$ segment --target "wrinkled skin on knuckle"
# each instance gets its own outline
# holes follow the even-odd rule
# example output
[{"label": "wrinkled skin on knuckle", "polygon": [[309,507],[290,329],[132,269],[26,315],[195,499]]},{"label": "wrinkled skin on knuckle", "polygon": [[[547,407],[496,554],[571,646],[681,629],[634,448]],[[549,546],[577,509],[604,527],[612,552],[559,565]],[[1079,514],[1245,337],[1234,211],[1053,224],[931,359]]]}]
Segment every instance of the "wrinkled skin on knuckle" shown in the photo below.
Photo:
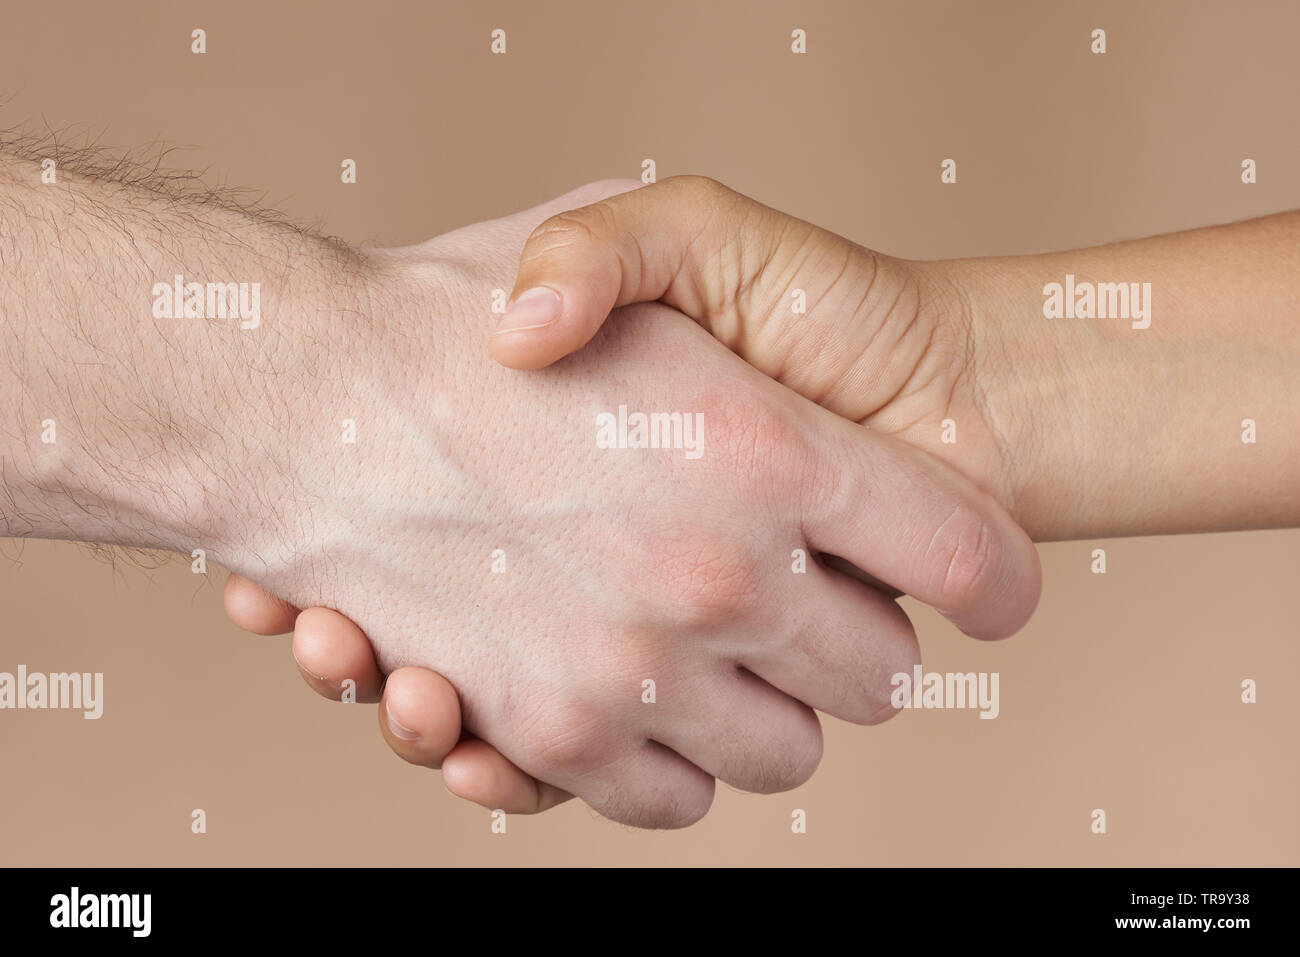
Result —
[{"label": "wrinkled skin on knuckle", "polygon": [[729,201],[737,195],[728,187],[713,178],[697,174],[684,174],[666,178],[660,182],[660,188],[672,191],[693,207],[708,209]]},{"label": "wrinkled skin on knuckle", "polygon": [[[592,672],[598,675],[599,684],[608,690],[611,697],[611,708],[617,708],[619,715],[627,718],[629,725],[644,726],[650,723],[650,704],[643,701],[646,680],[653,681],[656,703],[661,695],[672,695],[694,676],[689,662],[695,661],[677,637],[658,627],[625,626],[614,633],[602,647],[589,653],[588,658]],[[661,713],[663,709],[655,708],[655,714]]]},{"label": "wrinkled skin on knuckle", "polygon": [[646,536],[634,587],[644,598],[653,620],[667,622],[689,630],[709,630],[752,617],[768,604],[774,571],[785,568],[788,544],[797,522],[797,503],[805,496],[804,484],[812,471],[809,440],[783,408],[765,401],[708,393],[687,407],[702,414],[704,440],[702,459],[690,465],[702,495],[722,498],[702,512],[711,516],[707,527],[671,527],[661,534]]},{"label": "wrinkled skin on knuckle", "polygon": [[599,216],[600,207],[596,206],[577,211],[568,211],[552,216],[536,228],[529,237],[521,256],[521,265],[526,265],[564,249],[574,247],[593,247],[601,243],[594,226],[593,216]]},{"label": "wrinkled skin on knuckle", "polygon": [[610,723],[606,708],[596,703],[592,697],[569,691],[557,693],[541,706],[532,718],[519,723],[517,737],[520,754],[529,771],[545,779],[546,774],[558,772],[571,776],[589,775],[606,766],[616,755],[617,737],[609,731]]},{"label": "wrinkled skin on knuckle", "polygon": [[937,583],[943,610],[969,608],[987,593],[1001,562],[1001,539],[989,521],[975,509],[965,505],[957,506],[935,533],[928,550],[926,560]]},{"label": "wrinkled skin on knuckle", "polygon": [[698,396],[691,407],[702,414],[704,438],[702,459],[743,495],[745,503],[787,501],[801,489],[812,469],[812,441],[796,416],[769,398],[760,395],[710,392]]},{"label": "wrinkled skin on knuckle", "polygon": [[687,531],[676,537],[652,542],[647,546],[640,586],[651,604],[650,614],[672,626],[690,631],[703,631],[725,626],[751,614],[763,594],[764,575],[748,547],[710,532]]}]

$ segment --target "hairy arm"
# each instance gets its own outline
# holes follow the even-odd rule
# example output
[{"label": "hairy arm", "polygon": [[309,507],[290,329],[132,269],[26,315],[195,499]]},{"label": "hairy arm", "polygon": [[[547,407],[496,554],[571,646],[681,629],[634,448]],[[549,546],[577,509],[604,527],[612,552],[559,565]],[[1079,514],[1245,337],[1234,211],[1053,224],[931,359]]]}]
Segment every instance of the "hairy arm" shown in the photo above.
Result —
[{"label": "hairy arm", "polygon": [[[220,202],[155,183],[129,183],[58,169],[56,182],[43,182],[41,165],[21,156],[0,154],[0,376],[4,413],[0,434],[0,533],[190,551],[194,546],[223,551],[266,548],[277,518],[291,495],[286,443],[276,436],[294,423],[313,426],[308,408],[284,408],[300,390],[286,390],[284,379],[304,377],[301,342],[324,337],[331,321],[356,317],[362,298],[358,253]],[[253,533],[239,515],[254,503],[268,520]]]}]

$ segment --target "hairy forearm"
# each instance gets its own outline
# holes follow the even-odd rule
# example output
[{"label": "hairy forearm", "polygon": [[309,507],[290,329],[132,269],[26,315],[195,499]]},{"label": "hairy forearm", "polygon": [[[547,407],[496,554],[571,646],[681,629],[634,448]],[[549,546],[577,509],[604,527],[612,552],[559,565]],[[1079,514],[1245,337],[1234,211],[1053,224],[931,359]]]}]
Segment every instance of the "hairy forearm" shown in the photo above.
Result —
[{"label": "hairy forearm", "polygon": [[0,442],[0,533],[187,550],[195,546],[229,550],[250,502],[275,500],[278,476],[288,476],[288,446],[276,437],[294,418],[283,379],[302,375],[300,343],[312,328],[351,308],[355,253],[208,198],[179,196],[157,186],[123,184],[60,171],[56,183],[43,183],[37,163],[0,155],[0,376],[4,413]]},{"label": "hairy forearm", "polygon": [[[1015,514],[1039,540],[1300,526],[1300,212],[1257,220],[1065,253],[954,262],[943,267],[966,294],[974,329],[976,364],[986,412],[1013,472]],[[1088,318],[1088,287],[1123,282],[1144,301],[1124,304],[1108,287]]]}]

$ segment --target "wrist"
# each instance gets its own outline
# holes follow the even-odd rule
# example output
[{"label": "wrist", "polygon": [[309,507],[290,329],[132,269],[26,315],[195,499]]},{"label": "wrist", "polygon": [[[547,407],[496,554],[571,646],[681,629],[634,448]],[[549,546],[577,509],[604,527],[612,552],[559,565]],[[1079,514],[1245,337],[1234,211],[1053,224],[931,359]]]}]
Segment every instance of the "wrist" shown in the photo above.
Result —
[{"label": "wrist", "polygon": [[1092,397],[1102,384],[1102,374],[1115,375],[1123,358],[1114,329],[1106,325],[1062,322],[1044,318],[1042,288],[1052,278],[1054,266],[1046,255],[946,261],[934,265],[956,292],[969,334],[969,389],[991,444],[1006,491],[1004,505],[1036,541],[1084,536],[1096,522],[1087,488],[1091,478],[1090,430],[1097,427]]},{"label": "wrist", "polygon": [[230,546],[221,563],[302,604],[327,604],[333,589],[328,578],[340,548],[354,554],[371,546],[354,534],[355,515],[366,511],[400,516],[404,482],[417,483],[421,489],[438,480],[437,453],[452,440],[442,435],[416,462],[408,461],[410,440],[446,431],[442,403],[451,330],[443,320],[455,295],[448,292],[452,268],[414,253],[418,247],[393,250],[359,250],[344,263],[297,284],[286,320],[274,331],[273,364],[241,405],[239,420],[249,423],[240,467],[251,483],[234,501],[216,501],[218,536]]},{"label": "wrist", "polygon": [[215,473],[188,451],[180,469],[206,473],[199,495],[199,530],[209,536],[223,565],[260,581],[275,579],[317,554],[336,523],[338,503],[357,495],[361,472],[374,450],[372,423],[376,416],[376,392],[392,373],[392,350],[382,345],[400,308],[393,283],[366,253],[309,239],[295,253],[259,330],[236,335],[211,367],[232,399],[227,407],[212,410],[221,420],[219,444],[226,460]]}]

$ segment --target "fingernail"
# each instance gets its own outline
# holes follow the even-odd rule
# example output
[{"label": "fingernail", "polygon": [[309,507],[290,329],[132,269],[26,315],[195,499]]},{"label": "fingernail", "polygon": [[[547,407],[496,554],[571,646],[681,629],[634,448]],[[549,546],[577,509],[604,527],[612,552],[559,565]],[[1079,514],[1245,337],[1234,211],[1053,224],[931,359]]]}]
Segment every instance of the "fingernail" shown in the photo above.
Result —
[{"label": "fingernail", "polygon": [[316,674],[303,666],[297,658],[296,654],[293,655],[296,665],[302,674],[332,687],[341,688],[341,685],[331,682],[323,676]]},{"label": "fingernail", "polygon": [[560,296],[556,291],[547,287],[536,287],[528,290],[515,299],[502,317],[493,335],[545,327],[557,319],[560,313]]},{"label": "fingernail", "polygon": [[415,740],[419,737],[418,733],[400,724],[385,707],[385,710],[390,731],[399,739],[407,741]]}]

